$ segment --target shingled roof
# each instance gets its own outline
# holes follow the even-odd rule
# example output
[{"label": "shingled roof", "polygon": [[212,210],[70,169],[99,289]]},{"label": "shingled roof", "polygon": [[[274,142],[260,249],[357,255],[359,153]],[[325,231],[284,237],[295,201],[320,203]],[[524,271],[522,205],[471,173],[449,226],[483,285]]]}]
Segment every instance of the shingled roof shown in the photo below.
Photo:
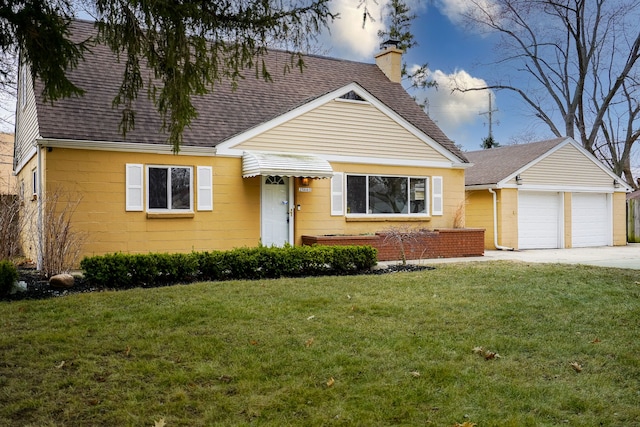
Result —
[{"label": "shingled roof", "polygon": [[[391,82],[375,64],[364,63],[310,55],[304,57],[305,69],[301,74],[297,68],[286,74],[282,73],[285,65],[290,59],[290,54],[272,49],[264,59],[273,79],[272,83],[255,78],[255,71],[248,69],[245,79],[240,81],[237,89],[233,91],[230,82],[217,84],[212,94],[194,97],[193,101],[199,115],[184,132],[184,146],[213,147],[236,135],[255,127],[350,83],[356,83],[433,140],[466,163],[466,157],[416,103],[400,84]],[[35,84],[40,134],[43,138],[157,144],[167,144],[168,135],[161,131],[162,121],[154,106],[145,93],[141,93],[134,106],[136,112],[135,128],[124,137],[119,130],[121,112],[111,106],[122,79],[123,66],[108,47],[100,45],[92,47],[78,67],[70,72],[70,80],[87,92],[82,97],[59,100],[53,104],[42,102],[40,81]],[[73,25],[73,37],[77,40],[84,40],[95,34],[93,22],[77,21]]]},{"label": "shingled roof", "polygon": [[474,165],[465,171],[465,185],[489,185],[496,184],[546,153],[561,143],[567,140],[567,138],[556,138],[539,142],[507,146],[465,153],[467,158]]}]

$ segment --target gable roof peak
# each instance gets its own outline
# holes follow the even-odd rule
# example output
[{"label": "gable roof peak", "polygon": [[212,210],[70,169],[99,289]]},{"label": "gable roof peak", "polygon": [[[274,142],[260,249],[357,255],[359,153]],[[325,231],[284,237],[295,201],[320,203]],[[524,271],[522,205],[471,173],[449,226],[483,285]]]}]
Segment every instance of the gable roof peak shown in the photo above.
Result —
[{"label": "gable roof peak", "polygon": [[574,143],[573,139],[566,137],[560,137],[547,140],[524,144],[518,144],[482,150],[467,152],[467,158],[474,165],[466,170],[465,181],[465,185],[491,185],[499,183],[502,180],[564,143]]}]

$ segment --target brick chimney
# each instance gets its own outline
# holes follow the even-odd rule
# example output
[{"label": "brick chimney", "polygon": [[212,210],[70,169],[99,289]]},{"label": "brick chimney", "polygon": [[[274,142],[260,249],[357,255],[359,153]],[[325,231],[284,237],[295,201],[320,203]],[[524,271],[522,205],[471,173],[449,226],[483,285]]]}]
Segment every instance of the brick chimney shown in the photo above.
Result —
[{"label": "brick chimney", "polygon": [[376,64],[391,81],[397,83],[401,83],[402,57],[403,51],[398,48],[398,41],[392,40],[388,40],[381,44],[382,51],[375,55]]}]

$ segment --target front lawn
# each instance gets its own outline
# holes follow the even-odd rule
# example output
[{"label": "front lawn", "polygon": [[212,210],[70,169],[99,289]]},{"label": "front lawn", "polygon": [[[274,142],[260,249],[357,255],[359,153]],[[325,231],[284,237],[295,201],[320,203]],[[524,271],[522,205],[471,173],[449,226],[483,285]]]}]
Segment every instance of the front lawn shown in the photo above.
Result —
[{"label": "front lawn", "polygon": [[129,426],[296,425],[307,426],[348,425],[373,426],[408,425],[547,426],[640,426],[640,271],[603,268],[499,262],[442,265],[431,271],[377,275],[205,283],[161,288],[79,294],[47,300],[0,302],[0,423],[4,426]]}]

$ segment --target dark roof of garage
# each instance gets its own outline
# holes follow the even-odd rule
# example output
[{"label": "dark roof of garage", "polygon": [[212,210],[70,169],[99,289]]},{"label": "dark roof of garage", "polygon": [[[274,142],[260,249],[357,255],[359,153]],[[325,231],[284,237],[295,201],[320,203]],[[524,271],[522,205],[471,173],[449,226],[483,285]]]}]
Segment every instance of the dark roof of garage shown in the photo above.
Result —
[{"label": "dark roof of garage", "polygon": [[465,185],[489,185],[496,184],[543,155],[568,139],[563,137],[532,143],[507,146],[465,153],[468,160],[474,165],[465,171]]}]

